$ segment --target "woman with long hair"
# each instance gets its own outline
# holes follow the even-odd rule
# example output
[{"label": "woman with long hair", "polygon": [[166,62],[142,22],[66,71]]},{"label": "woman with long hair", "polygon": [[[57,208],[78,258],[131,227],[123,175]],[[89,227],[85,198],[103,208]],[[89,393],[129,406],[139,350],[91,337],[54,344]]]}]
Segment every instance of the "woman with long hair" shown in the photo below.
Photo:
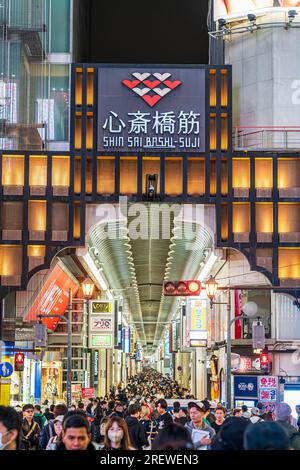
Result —
[{"label": "woman with long hair", "polygon": [[132,447],[129,435],[127,425],[124,419],[117,416],[112,416],[106,425],[105,430],[104,446],[101,448],[104,450],[136,450]]}]

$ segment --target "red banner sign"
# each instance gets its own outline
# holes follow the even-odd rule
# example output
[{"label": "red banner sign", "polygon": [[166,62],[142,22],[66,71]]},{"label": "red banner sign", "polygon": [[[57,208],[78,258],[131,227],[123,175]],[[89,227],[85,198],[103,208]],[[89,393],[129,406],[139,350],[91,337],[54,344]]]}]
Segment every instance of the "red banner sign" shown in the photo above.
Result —
[{"label": "red banner sign", "polygon": [[83,388],[82,391],[82,397],[85,398],[94,398],[95,396],[95,389],[93,388]]},{"label": "red banner sign", "polygon": [[33,304],[24,318],[25,321],[34,321],[38,319],[37,315],[41,314],[44,315],[49,315],[49,319],[43,317],[42,322],[47,325],[47,328],[54,331],[57,324],[60,320],[59,318],[51,318],[50,315],[63,315],[68,307],[69,289],[71,289],[73,297],[78,290],[78,287],[72,279],[65,273],[58,263],[51,272],[49,276]]}]

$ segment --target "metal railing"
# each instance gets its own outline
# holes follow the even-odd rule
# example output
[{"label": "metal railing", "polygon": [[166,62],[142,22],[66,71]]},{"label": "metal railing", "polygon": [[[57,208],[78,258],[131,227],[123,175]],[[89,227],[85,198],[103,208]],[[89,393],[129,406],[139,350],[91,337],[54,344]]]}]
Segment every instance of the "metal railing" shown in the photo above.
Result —
[{"label": "metal railing", "polygon": [[233,146],[235,150],[244,149],[266,150],[299,149],[300,147],[300,126],[235,126],[233,129]]}]

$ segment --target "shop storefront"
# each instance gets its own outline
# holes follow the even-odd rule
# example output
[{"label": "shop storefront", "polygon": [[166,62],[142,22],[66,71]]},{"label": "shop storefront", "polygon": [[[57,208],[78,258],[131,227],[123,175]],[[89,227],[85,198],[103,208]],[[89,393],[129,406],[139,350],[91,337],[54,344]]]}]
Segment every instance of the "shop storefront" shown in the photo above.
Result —
[{"label": "shop storefront", "polygon": [[54,352],[50,353],[46,352],[45,356],[42,362],[41,369],[41,399],[43,403],[47,399],[51,403],[55,403],[62,400],[62,362],[60,359],[60,353]]}]

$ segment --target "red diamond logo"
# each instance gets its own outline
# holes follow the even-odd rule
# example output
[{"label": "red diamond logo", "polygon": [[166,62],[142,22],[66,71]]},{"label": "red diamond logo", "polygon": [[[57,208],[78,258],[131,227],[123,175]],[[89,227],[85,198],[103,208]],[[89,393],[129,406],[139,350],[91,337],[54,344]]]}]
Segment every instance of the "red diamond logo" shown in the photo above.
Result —
[{"label": "red diamond logo", "polygon": [[123,85],[124,85],[141,98],[151,107],[153,107],[164,97],[182,84],[181,80],[170,80],[171,74],[169,73],[164,73],[162,74],[157,72],[152,74],[147,72],[142,73],[136,72],[132,74],[135,79],[131,80],[126,79],[122,81]]}]

